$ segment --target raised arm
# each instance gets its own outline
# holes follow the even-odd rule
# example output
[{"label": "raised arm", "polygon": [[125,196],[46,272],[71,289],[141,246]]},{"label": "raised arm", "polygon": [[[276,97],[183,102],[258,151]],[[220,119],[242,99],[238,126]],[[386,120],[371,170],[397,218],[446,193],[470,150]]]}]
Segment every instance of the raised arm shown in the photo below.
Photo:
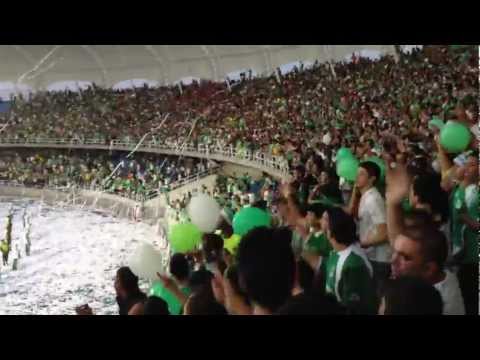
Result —
[{"label": "raised arm", "polygon": [[407,197],[409,189],[410,183],[405,165],[397,163],[395,169],[391,169],[391,166],[386,166],[386,202],[387,224],[387,233],[390,243],[392,244],[397,235],[402,232],[404,226],[404,222],[401,203]]}]

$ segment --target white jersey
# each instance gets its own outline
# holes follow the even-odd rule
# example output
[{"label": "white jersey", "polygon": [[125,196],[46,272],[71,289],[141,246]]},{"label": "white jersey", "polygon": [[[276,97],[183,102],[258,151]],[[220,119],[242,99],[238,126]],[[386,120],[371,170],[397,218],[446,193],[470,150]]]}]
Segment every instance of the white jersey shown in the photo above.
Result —
[{"label": "white jersey", "polygon": [[465,315],[465,310],[464,303],[459,284],[457,277],[455,274],[449,271],[446,271],[446,276],[444,280],[434,285],[435,288],[440,292],[443,302],[443,315]]},{"label": "white jersey", "polygon": [[[386,209],[385,202],[376,188],[372,187],[363,194],[360,201],[358,214],[359,218],[358,223],[358,231],[361,242],[364,242],[370,232],[375,230],[376,226],[380,224],[386,224]],[[390,263],[392,255],[392,250],[388,240],[386,242],[376,246],[372,246],[366,249],[366,254],[371,261]]]}]

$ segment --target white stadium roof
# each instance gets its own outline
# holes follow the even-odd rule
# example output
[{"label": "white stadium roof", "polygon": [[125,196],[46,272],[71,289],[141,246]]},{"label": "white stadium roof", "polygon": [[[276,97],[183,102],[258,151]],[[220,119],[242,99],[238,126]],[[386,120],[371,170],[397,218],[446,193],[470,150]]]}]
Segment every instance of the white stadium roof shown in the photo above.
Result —
[{"label": "white stadium roof", "polygon": [[312,63],[317,59],[321,62],[329,60],[342,60],[354,53],[371,54],[394,53],[394,45],[339,45],[333,46],[315,45],[143,45],[0,45],[0,83],[9,84],[19,91],[24,91],[28,88],[34,90],[51,89],[53,84],[59,84],[77,81],[80,85],[92,82],[105,87],[118,86],[122,87],[125,80],[139,79],[147,81],[152,84],[172,84],[183,78],[200,78],[221,81],[229,74],[237,72],[241,69],[252,69],[254,74],[262,74],[271,73],[275,68],[297,61]]}]

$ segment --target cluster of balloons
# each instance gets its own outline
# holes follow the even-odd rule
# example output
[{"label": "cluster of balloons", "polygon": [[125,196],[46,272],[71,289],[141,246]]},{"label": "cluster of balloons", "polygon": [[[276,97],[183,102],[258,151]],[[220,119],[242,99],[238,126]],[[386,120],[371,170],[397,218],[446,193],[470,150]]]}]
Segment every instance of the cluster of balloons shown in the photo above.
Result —
[{"label": "cluster of balloons", "polygon": [[[188,212],[191,222],[185,222],[176,224],[172,226],[168,234],[169,241],[174,252],[186,253],[196,249],[201,244],[202,233],[210,233],[216,230],[221,216],[221,209],[215,199],[205,194],[201,194],[194,197],[189,204],[188,208]],[[225,241],[225,247],[232,253],[234,253],[244,235],[254,228],[262,226],[271,226],[271,217],[269,213],[261,209],[254,207],[245,207],[233,216],[233,224],[234,235]],[[151,244],[141,243],[129,261],[129,266],[134,273],[139,277],[153,281],[157,280],[157,272],[162,272],[162,256]],[[160,285],[156,285],[154,291],[160,291]],[[162,292],[162,298],[166,296]]]},{"label": "cluster of balloons", "polygon": [[[215,231],[221,218],[221,209],[216,200],[210,196],[205,194],[201,194],[193,197],[188,206],[188,214],[191,222],[177,224],[172,227],[169,236],[170,244],[175,252],[187,252],[195,249],[201,240],[202,233],[210,233]],[[234,215],[232,225],[235,236],[228,240],[225,244],[231,252],[237,247],[242,236],[255,227],[266,226],[271,226],[271,217],[269,213],[261,209],[254,207],[245,207]]]}]

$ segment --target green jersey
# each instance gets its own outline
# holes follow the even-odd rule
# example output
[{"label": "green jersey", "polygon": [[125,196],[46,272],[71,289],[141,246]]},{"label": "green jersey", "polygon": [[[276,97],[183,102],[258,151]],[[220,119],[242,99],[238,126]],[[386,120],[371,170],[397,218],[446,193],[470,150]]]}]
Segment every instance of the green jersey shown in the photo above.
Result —
[{"label": "green jersey", "polygon": [[[163,285],[158,282],[155,282],[152,287],[150,291],[150,295],[159,297],[163,299],[167,304],[170,315],[181,315],[183,308],[180,302],[170,291],[163,287]],[[192,293],[189,287],[181,287],[180,289],[182,293],[188,296]]]},{"label": "green jersey", "polygon": [[469,217],[477,221],[479,220],[479,212],[478,207],[479,203],[478,194],[478,185],[472,184],[465,188],[461,186],[456,187],[453,194],[451,204],[451,238],[453,247],[452,252],[461,263],[468,264],[478,263],[478,259],[479,253],[477,232],[469,227],[459,219],[462,213],[466,213]]},{"label": "green jersey", "polygon": [[[478,235],[476,231],[466,226],[465,225],[465,230],[466,256],[464,262],[469,264],[474,263],[478,263],[479,257],[479,252]],[[479,221],[479,188],[477,184],[473,184],[468,186],[465,190],[465,203],[467,211],[468,216],[475,220],[475,221]]]},{"label": "green jersey", "polygon": [[365,254],[358,245],[354,244],[341,251],[332,251],[327,259],[324,267],[326,278],[326,293],[335,295],[338,301],[348,308],[359,314],[376,314],[378,305],[373,278],[373,272],[372,267]]},{"label": "green jersey", "polygon": [[462,234],[463,230],[463,224],[460,219],[461,212],[464,206],[465,194],[465,189],[462,185],[457,185],[453,190],[450,201],[450,217],[451,221],[450,226],[450,237],[452,244],[452,254],[454,257],[458,257],[464,248],[463,243],[463,238]]},{"label": "green jersey", "polygon": [[304,247],[304,251],[311,252],[321,256],[327,258],[330,253],[332,249],[331,245],[325,234],[321,232],[312,233],[307,240]]}]

